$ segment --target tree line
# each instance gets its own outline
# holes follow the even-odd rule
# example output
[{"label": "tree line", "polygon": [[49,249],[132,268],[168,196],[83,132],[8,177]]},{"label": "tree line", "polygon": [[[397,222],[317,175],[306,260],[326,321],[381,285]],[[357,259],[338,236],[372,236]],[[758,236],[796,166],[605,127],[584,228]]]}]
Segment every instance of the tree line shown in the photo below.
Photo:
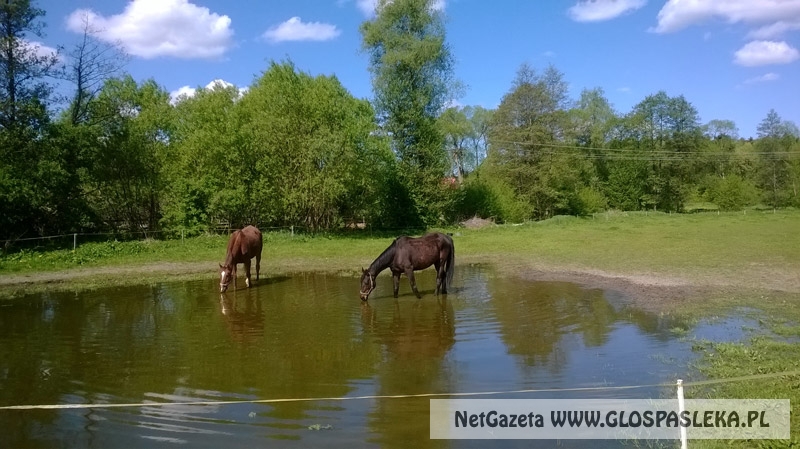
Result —
[{"label": "tree line", "polygon": [[[701,125],[698,112],[684,96],[671,97],[663,91],[648,96],[626,113],[615,111],[600,88],[583,90],[579,99],[570,98],[563,74],[552,66],[537,70],[525,64],[494,111],[477,106],[445,107],[460,91],[440,12],[427,0],[380,1],[376,17],[362,24],[362,51],[369,56],[374,99],[355,99],[334,76],[310,76],[289,61],[271,62],[246,90],[219,83],[176,101],[154,80],[137,81],[123,71],[125,52],[96,40],[88,22],[80,42],[60,55],[40,53],[28,40],[43,33],[45,12],[27,0],[10,0],[0,6],[0,239],[7,240],[66,232],[133,231],[193,234],[221,226],[303,226],[312,230],[334,230],[362,221],[375,228],[404,228],[450,224],[476,215],[502,222],[517,222],[562,214],[583,215],[609,209],[684,212],[689,204],[711,204],[725,211],[758,205],[773,207],[800,206],[800,144],[798,128],[771,110],[758,127],[757,139],[740,139],[734,122],[719,119]],[[68,95],[55,91],[64,82],[72,88]]]}]

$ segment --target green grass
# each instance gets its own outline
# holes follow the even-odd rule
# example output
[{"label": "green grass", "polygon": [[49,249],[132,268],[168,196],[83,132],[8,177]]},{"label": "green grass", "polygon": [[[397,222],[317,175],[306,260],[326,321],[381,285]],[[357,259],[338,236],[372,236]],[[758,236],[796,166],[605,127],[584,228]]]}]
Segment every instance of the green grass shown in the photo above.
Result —
[{"label": "green grass", "polygon": [[[694,349],[702,354],[696,368],[709,379],[722,379],[769,373],[779,373],[800,370],[800,344],[776,339],[768,336],[757,336],[746,342],[732,343],[728,342],[699,344]],[[792,410],[790,418],[790,440],[772,440],[752,441],[742,440],[720,441],[700,441],[692,443],[692,447],[705,448],[729,447],[742,448],[779,448],[800,447],[800,414],[796,413],[800,398],[800,375],[786,375],[776,377],[716,384],[710,387],[695,387],[686,389],[687,397],[696,398],[741,399],[789,399]]]},{"label": "green grass", "polygon": [[[532,269],[548,270],[599,271],[614,275],[656,275],[663,278],[676,277],[693,281],[714,283],[753,278],[755,285],[766,285],[800,272],[800,211],[751,212],[746,213],[671,214],[655,213],[602,213],[590,218],[556,217],[545,221],[514,225],[493,226],[475,230],[453,228],[458,263],[493,263],[503,272],[517,273]],[[201,236],[182,240],[86,243],[78,246],[77,250],[35,251],[28,250],[0,256],[0,277],[11,274],[31,274],[97,267],[147,267],[153,264],[194,264],[197,268],[179,269],[177,274],[188,275],[203,271],[205,264],[212,273],[224,257],[227,236]],[[391,236],[372,237],[368,234],[317,236],[291,235],[286,232],[265,233],[264,259],[262,265],[268,272],[285,274],[298,271],[321,270],[333,272],[355,272],[372,261],[392,240]],[[113,270],[105,277],[111,283],[126,281],[115,278]],[[162,280],[164,271],[154,270],[151,279]],[[148,279],[147,270],[143,269],[137,281]],[[75,287],[81,280],[69,280]]]}]

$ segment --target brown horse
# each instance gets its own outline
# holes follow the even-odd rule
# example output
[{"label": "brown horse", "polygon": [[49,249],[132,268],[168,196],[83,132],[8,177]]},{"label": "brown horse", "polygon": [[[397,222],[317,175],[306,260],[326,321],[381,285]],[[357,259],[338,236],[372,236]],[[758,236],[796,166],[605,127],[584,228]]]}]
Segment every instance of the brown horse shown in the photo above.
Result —
[{"label": "brown horse", "polygon": [[256,270],[257,280],[259,279],[260,265],[262,246],[262,234],[255,226],[248,226],[241,230],[234,231],[229,239],[226,258],[224,263],[220,265],[221,270],[220,289],[220,293],[225,292],[232,278],[236,289],[237,264],[241,263],[244,264],[246,275],[246,284],[248,288],[251,286],[251,277],[250,273],[251,259],[256,257]]},{"label": "brown horse", "polygon": [[398,296],[400,274],[405,273],[416,296],[421,299],[421,295],[417,289],[414,274],[414,270],[421,270],[433,265],[437,271],[436,296],[440,291],[446,295],[448,286],[452,280],[454,269],[454,245],[450,236],[440,233],[430,233],[418,238],[413,238],[405,236],[398,237],[366,270],[362,268],[360,296],[362,301],[366,301],[376,286],[375,278],[382,271],[388,268],[392,271],[394,286],[394,298]]}]

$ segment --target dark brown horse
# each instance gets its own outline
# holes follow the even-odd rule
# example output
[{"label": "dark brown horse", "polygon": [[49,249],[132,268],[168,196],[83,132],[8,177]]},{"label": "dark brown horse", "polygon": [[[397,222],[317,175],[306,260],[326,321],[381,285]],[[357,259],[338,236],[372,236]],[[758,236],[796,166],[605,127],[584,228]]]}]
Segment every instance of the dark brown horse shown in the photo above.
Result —
[{"label": "dark brown horse", "polygon": [[236,289],[237,264],[241,263],[244,264],[246,275],[246,284],[248,288],[251,286],[251,277],[250,273],[251,259],[256,257],[256,272],[257,280],[259,279],[260,265],[262,246],[262,234],[255,226],[248,226],[241,230],[234,231],[229,239],[226,258],[224,263],[220,265],[221,270],[220,289],[220,293],[225,292],[232,278]]},{"label": "dark brown horse", "polygon": [[418,238],[413,238],[405,236],[398,237],[366,270],[362,268],[360,298],[365,302],[376,286],[376,276],[388,267],[392,272],[394,285],[394,298],[398,296],[400,274],[405,273],[416,296],[421,299],[421,295],[417,289],[414,274],[414,270],[421,270],[433,265],[437,271],[436,296],[441,292],[446,295],[448,286],[452,280],[454,269],[454,245],[450,236],[440,233],[430,233]]}]

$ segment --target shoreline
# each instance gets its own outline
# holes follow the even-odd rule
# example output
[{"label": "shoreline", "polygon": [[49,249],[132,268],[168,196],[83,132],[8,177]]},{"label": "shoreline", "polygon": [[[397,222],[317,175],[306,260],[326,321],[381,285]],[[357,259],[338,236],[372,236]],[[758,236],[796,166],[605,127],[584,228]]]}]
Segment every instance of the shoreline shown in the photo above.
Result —
[{"label": "shoreline", "polygon": [[[656,312],[669,313],[688,303],[720,299],[774,296],[800,299],[800,280],[788,273],[775,273],[768,279],[759,276],[761,282],[745,281],[744,276],[732,276],[728,273],[707,273],[691,277],[685,277],[664,273],[638,273],[612,272],[591,268],[571,266],[544,266],[519,258],[506,259],[502,262],[493,257],[465,256],[455,265],[482,265],[492,267],[500,276],[509,276],[531,281],[571,282],[586,288],[597,288],[622,294],[631,305]],[[35,273],[0,274],[0,300],[14,298],[46,291],[83,291],[134,285],[216,279],[215,261],[197,262],[165,262],[142,264],[115,265],[103,267],[85,267]],[[278,268],[262,262],[262,277],[287,276],[303,273],[316,272],[358,277],[358,264],[339,263],[323,269],[321,263],[315,264],[299,259]],[[380,276],[389,276],[387,271]]]}]

